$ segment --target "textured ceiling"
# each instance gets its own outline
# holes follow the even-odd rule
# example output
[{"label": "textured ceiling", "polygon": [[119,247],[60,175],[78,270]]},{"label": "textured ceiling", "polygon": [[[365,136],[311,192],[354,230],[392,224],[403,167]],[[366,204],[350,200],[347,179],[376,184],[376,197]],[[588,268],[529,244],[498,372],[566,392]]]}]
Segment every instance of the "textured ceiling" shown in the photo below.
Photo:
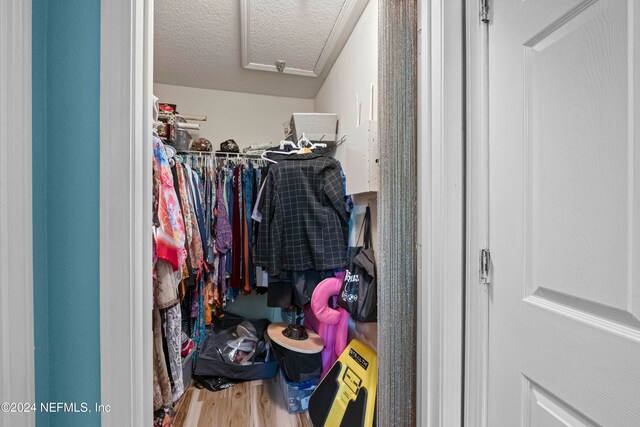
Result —
[{"label": "textured ceiling", "polygon": [[[339,43],[320,75],[316,77],[243,69],[241,54],[241,0],[156,0],[155,5],[154,57],[154,82],[167,84],[233,91],[305,98],[315,97],[344,43]],[[276,59],[284,59],[288,68],[313,69],[341,10],[346,0],[250,0],[250,39],[248,55],[251,62],[273,65]],[[359,6],[352,24],[345,29],[349,34],[368,0],[358,0]]]}]

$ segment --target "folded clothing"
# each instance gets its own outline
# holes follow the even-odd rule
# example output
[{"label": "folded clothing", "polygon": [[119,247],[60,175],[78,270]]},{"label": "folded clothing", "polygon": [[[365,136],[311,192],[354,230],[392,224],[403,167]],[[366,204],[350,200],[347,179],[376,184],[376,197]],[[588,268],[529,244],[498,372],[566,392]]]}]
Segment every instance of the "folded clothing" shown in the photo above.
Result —
[{"label": "folded clothing", "polygon": [[181,356],[184,358],[188,356],[191,352],[194,347],[194,342],[190,339],[187,341],[182,343],[181,350]]}]

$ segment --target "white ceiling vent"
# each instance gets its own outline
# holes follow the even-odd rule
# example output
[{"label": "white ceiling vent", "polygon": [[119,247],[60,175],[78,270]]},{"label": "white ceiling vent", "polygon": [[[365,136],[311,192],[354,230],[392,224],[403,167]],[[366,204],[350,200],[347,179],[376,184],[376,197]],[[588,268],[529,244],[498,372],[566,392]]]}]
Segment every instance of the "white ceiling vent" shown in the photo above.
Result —
[{"label": "white ceiling vent", "polygon": [[275,1],[253,0],[241,0],[241,46],[242,66],[247,69],[276,72],[281,68],[283,73],[314,77],[319,77],[327,65],[331,67],[347,40],[369,0],[279,0]]}]

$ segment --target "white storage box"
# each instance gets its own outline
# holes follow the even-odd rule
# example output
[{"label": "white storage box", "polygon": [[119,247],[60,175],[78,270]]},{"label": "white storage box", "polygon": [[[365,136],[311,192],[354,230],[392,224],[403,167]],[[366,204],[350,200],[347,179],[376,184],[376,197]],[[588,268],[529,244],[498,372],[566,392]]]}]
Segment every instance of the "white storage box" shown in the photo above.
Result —
[{"label": "white storage box", "polygon": [[338,115],[326,113],[293,113],[290,122],[290,130],[293,135],[294,141],[298,141],[302,136],[303,132],[311,142],[318,142],[321,138],[324,143],[335,143],[338,126]]}]

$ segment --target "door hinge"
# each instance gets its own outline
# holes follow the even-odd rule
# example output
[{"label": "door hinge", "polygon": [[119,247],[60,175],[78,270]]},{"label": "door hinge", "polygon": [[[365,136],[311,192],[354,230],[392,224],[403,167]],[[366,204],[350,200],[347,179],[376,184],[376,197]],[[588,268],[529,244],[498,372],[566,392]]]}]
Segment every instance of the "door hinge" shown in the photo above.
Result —
[{"label": "door hinge", "polygon": [[490,267],[491,261],[491,255],[489,249],[482,249],[480,252],[480,280],[482,284],[486,285],[490,285],[489,274]]},{"label": "door hinge", "polygon": [[484,23],[488,23],[490,22],[489,13],[489,0],[480,0],[480,17],[482,22]]}]

